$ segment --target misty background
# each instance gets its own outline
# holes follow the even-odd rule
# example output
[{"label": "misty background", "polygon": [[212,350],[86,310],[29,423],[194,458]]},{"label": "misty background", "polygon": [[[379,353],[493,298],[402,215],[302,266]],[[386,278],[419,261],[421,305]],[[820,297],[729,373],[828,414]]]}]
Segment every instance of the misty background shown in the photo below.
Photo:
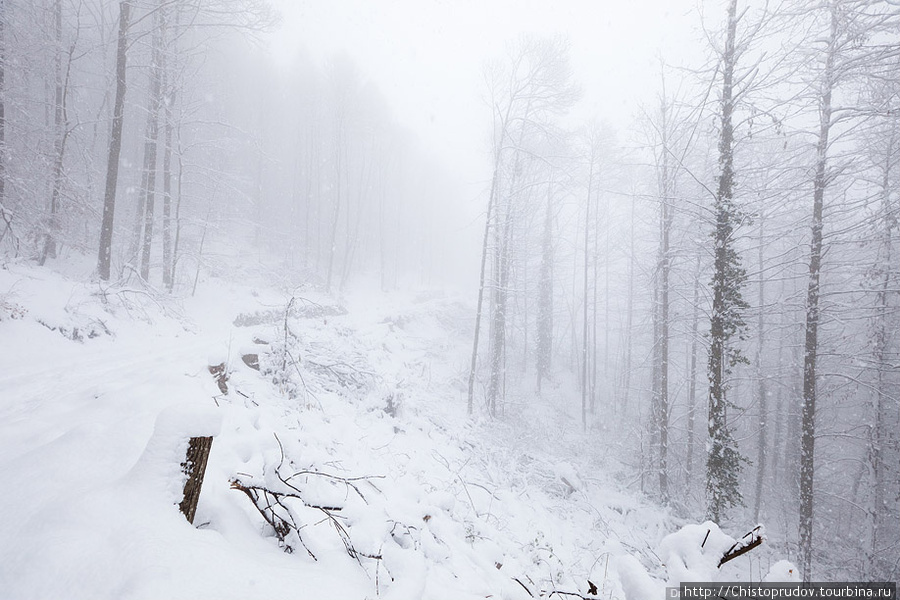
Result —
[{"label": "misty background", "polygon": [[192,297],[211,278],[262,274],[279,289],[309,288],[338,299],[352,293],[452,294],[464,304],[465,358],[454,364],[454,406],[476,422],[514,422],[533,403],[547,402],[572,419],[572,435],[588,433],[595,450],[625,465],[623,485],[682,518],[744,530],[765,522],[772,545],[799,565],[804,579],[897,580],[900,559],[900,7],[891,0],[565,2],[202,0],[1,0],[0,16],[0,265],[89,265],[82,277],[101,292],[136,286],[164,302]]}]

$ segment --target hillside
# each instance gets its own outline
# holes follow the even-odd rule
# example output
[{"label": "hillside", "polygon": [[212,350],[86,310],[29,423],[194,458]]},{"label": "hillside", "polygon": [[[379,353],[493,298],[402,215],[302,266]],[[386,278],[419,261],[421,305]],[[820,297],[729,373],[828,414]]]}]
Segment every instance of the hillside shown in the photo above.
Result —
[{"label": "hillside", "polygon": [[[614,457],[611,433],[580,430],[579,395],[562,387],[513,403],[499,420],[466,417],[464,388],[472,311],[464,301],[441,294],[399,295],[364,292],[333,298],[311,289],[277,290],[248,276],[240,283],[214,277],[202,283],[195,296],[173,301],[140,287],[104,287],[86,283],[91,266],[68,266],[66,272],[12,263],[0,271],[0,474],[6,486],[0,500],[0,586],[3,598],[217,598],[529,598],[560,592],[598,598],[662,598],[665,586],[687,579],[760,580],[777,561],[765,546],[717,570],[718,558],[734,542],[713,524],[687,524],[634,491],[634,475]],[[187,437],[215,436],[194,527],[178,512]],[[228,367],[224,394],[208,368],[221,362]],[[293,523],[279,534],[263,518],[267,513],[276,524]]]}]

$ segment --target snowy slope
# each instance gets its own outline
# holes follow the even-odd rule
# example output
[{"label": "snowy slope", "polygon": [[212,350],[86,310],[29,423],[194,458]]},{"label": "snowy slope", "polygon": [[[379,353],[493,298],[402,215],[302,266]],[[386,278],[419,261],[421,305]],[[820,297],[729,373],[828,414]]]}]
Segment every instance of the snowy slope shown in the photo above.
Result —
[{"label": "snowy slope", "polygon": [[[0,598],[527,598],[560,590],[588,597],[590,579],[601,598],[660,598],[664,587],[685,578],[760,579],[774,560],[763,553],[715,569],[715,562],[734,541],[712,524],[688,525],[626,490],[616,474],[622,471],[596,432],[582,433],[563,390],[542,399],[525,398],[499,422],[465,417],[464,386],[471,311],[458,301],[440,295],[404,297],[367,293],[336,300],[305,289],[289,293],[214,279],[180,303],[133,288],[101,288],[86,283],[89,267],[67,274],[12,264],[0,272],[0,472],[6,489],[0,500]],[[194,527],[178,512],[187,437],[215,435]],[[244,487],[290,494],[283,503],[299,528],[280,540],[235,481]],[[228,393],[221,393],[207,367],[220,361],[228,363]],[[243,363],[241,354],[258,354],[260,372]],[[697,536],[710,536],[700,549]]]}]

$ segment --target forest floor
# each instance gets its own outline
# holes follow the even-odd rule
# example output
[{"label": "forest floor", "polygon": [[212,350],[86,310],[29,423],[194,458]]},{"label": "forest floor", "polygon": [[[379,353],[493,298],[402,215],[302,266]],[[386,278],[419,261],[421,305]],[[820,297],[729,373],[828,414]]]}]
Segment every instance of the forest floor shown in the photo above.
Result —
[{"label": "forest floor", "polygon": [[[466,381],[472,311],[464,301],[442,294],[385,294],[362,290],[336,298],[311,290],[281,291],[259,276],[205,277],[194,296],[174,300],[135,284],[103,287],[89,281],[91,265],[73,261],[46,269],[12,262],[0,270],[0,541],[0,595],[7,599],[341,598],[444,599],[545,597],[555,591],[600,598],[663,598],[664,588],[684,580],[759,580],[766,577],[794,578],[787,564],[763,549],[752,552],[717,570],[718,558],[735,541],[712,524],[687,524],[629,487],[634,478],[600,428],[582,432],[579,395],[564,386],[547,386],[542,397],[521,392],[498,419],[466,416]],[[178,511],[187,438],[215,435],[194,526]],[[207,367],[224,361],[228,368],[227,393],[220,390]],[[255,503],[234,485],[281,494]],[[241,360],[257,354],[260,371]],[[285,526],[278,536],[264,515]]]}]

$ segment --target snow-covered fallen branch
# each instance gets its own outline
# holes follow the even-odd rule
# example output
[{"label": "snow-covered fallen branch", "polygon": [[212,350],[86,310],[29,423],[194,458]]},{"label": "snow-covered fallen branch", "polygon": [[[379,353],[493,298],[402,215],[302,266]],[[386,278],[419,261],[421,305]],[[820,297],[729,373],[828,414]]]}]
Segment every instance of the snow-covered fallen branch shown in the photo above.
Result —
[{"label": "snow-covered fallen branch", "polygon": [[718,564],[718,568],[724,564],[762,544],[764,538],[761,525],[758,525],[732,545],[723,555]]},{"label": "snow-covered fallen branch", "polygon": [[349,490],[353,490],[363,502],[369,503],[356,483],[377,478],[380,476],[366,476],[346,478],[328,473],[312,470],[300,470],[286,477],[282,472],[285,462],[284,448],[276,435],[281,453],[281,459],[275,470],[275,474],[282,489],[272,489],[266,486],[247,482],[234,478],[230,480],[231,488],[242,492],[248,497],[265,521],[274,531],[279,543],[283,545],[286,552],[293,553],[294,547],[291,542],[294,538],[306,551],[311,558],[318,560],[301,535],[301,530],[308,525],[299,518],[298,511],[291,508],[292,502],[297,502],[304,508],[318,511],[332,525],[349,556],[361,564],[361,558],[381,560],[381,555],[361,551],[354,546],[349,533],[343,521],[344,517],[339,513],[344,510],[343,506],[326,504],[309,501],[304,492],[294,480],[304,476],[321,477],[343,485]]}]

